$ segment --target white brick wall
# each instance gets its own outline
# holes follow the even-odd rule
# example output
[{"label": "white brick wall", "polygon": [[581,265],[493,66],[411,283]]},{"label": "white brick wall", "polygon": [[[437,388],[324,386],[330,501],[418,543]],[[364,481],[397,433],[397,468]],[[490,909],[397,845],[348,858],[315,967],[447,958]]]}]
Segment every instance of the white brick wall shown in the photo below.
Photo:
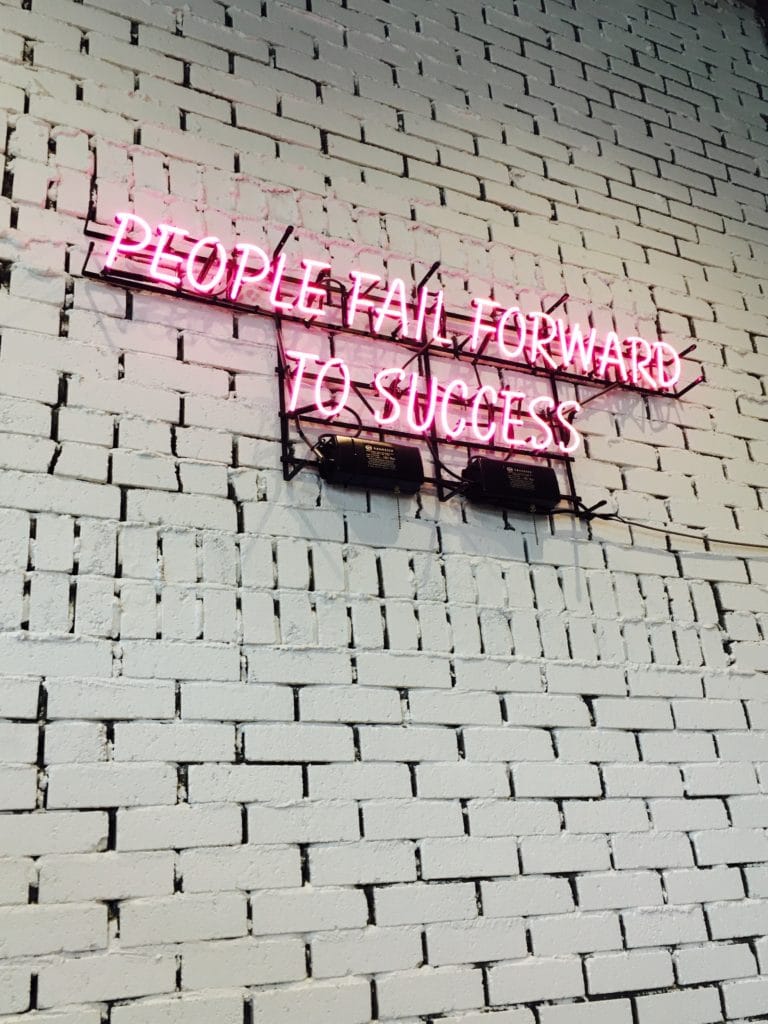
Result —
[{"label": "white brick wall", "polygon": [[[425,3],[421,0],[266,0],[262,3],[0,0],[0,790],[0,1023],[37,1024],[594,1024],[739,1021],[768,1015],[768,568],[768,488],[765,128],[762,110],[768,47],[752,8],[737,2]],[[274,326],[267,320],[83,279],[88,213],[105,223],[122,207],[274,246],[288,222],[297,228],[289,249],[416,280],[435,259],[452,305],[489,293],[531,309],[570,292],[569,317],[697,347],[707,381],[679,403],[611,394],[585,411],[574,475],[584,499],[659,528],[739,541],[733,547],[612,521],[537,520],[453,502],[341,491],[307,471],[284,483],[279,459]]]}]

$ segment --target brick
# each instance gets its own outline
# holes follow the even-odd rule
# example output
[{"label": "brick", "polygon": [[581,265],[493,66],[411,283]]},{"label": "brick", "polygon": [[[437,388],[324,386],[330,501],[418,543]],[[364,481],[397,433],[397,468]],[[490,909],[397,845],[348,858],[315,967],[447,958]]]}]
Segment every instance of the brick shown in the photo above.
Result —
[{"label": "brick", "polygon": [[623,915],[627,946],[632,947],[663,945],[701,941],[707,936],[702,911],[698,908],[675,909],[659,908],[628,910]]},{"label": "brick", "polygon": [[606,840],[601,836],[576,836],[562,835],[557,837],[541,836],[523,837],[520,842],[523,869],[524,873],[544,873],[549,872],[602,870],[609,866],[609,855]]},{"label": "brick", "polygon": [[575,801],[564,801],[563,807],[566,818],[566,828],[573,833],[596,833],[625,832],[632,833],[649,828],[647,813],[641,801],[621,800],[604,800],[597,802]]},{"label": "brick", "polygon": [[685,791],[691,797],[727,795],[756,792],[756,783],[753,767],[749,765],[741,765],[727,764],[719,761],[711,764],[688,765],[684,767]]},{"label": "brick", "polygon": [[58,856],[53,854],[40,859],[39,898],[41,903],[61,903],[94,900],[112,901],[142,896],[164,896],[173,893],[174,875],[173,854],[164,851],[155,853],[126,854],[108,853]]},{"label": "brick", "polygon": [[632,1020],[631,1001],[624,999],[615,1000],[602,1000],[596,1003],[586,1003],[543,1007],[540,1014],[542,1024],[587,1024],[588,1020],[592,1024],[629,1024]]},{"label": "brick", "polygon": [[580,958],[574,957],[548,958],[539,957],[529,958],[492,967],[489,971],[489,988],[492,1003],[525,1002],[582,996],[585,990]]},{"label": "brick", "polygon": [[245,895],[218,893],[209,895],[175,895],[165,898],[149,898],[124,901],[121,907],[121,940],[125,947],[145,945],[152,943],[168,943],[201,939],[215,939],[241,936],[247,932]]},{"label": "brick", "polygon": [[362,927],[367,922],[368,912],[364,893],[358,889],[326,887],[306,887],[254,893],[251,900],[253,911],[253,933],[257,935],[297,932],[310,932]]},{"label": "brick", "polygon": [[460,836],[464,831],[461,807],[457,800],[434,800],[426,801],[417,799],[378,800],[364,801],[362,805],[365,838],[376,839],[388,839]]},{"label": "brick", "polygon": [[185,943],[182,948],[182,987],[193,989],[222,989],[230,987],[298,981],[305,977],[306,971],[304,944],[297,938],[270,940],[256,940],[247,938],[219,941],[208,941],[197,943]]},{"label": "brick", "polygon": [[0,767],[0,810],[32,810],[36,807],[37,793],[37,769],[32,766],[13,765]]},{"label": "brick", "polygon": [[685,834],[677,832],[659,832],[637,833],[628,832],[613,837],[612,842],[615,866],[619,869],[628,868],[649,868],[684,867],[693,863],[693,855],[688,838]]},{"label": "brick", "polygon": [[522,922],[515,918],[500,918],[489,920],[479,919],[475,921],[438,924],[430,925],[425,929],[429,963],[437,966],[500,960],[524,955],[526,951],[525,935]]},{"label": "brick", "polygon": [[38,855],[49,853],[68,853],[93,852],[106,847],[108,828],[108,818],[105,812],[48,811],[14,815],[4,819],[2,832],[0,832],[0,852],[3,856]]},{"label": "brick", "polygon": [[101,1001],[109,999],[127,999],[132,997],[172,991],[175,987],[176,964],[173,955],[146,954],[138,952],[111,952],[44,964],[41,968],[39,979],[39,1004],[42,1008],[83,1001]]},{"label": "brick", "polygon": [[555,741],[558,747],[558,756],[562,761],[619,762],[631,762],[639,759],[633,736],[617,730],[589,730],[569,729],[555,732]]},{"label": "brick", "polygon": [[435,968],[423,967],[415,971],[401,972],[393,976],[381,978],[376,984],[381,1013],[386,1017],[401,1017],[411,1014],[422,1015],[483,1006],[482,980],[481,971],[459,967],[449,967]]},{"label": "brick", "polygon": [[555,802],[550,800],[517,800],[513,801],[497,800],[473,800],[468,803],[470,823],[470,832],[474,835],[503,836],[514,835],[557,834],[560,830],[560,815]]},{"label": "brick", "polygon": [[114,754],[116,761],[144,761],[148,760],[167,761],[234,761],[234,730],[231,726],[215,724],[197,724],[133,722],[115,725]]},{"label": "brick", "polygon": [[445,1024],[532,1024],[533,1018],[530,1010],[523,1008],[484,1012],[484,1011],[461,1013],[457,1016],[451,1015],[443,1018]]},{"label": "brick", "polygon": [[248,808],[248,825],[249,835],[255,841],[266,843],[293,843],[328,842],[357,839],[359,835],[359,822],[356,804],[350,800],[341,801],[313,800],[276,805],[254,804]]},{"label": "brick", "polygon": [[518,874],[517,845],[515,839],[460,837],[441,839],[425,839],[420,845],[422,874],[425,879],[460,878]]},{"label": "brick", "polygon": [[497,881],[481,882],[484,912],[487,917],[505,917],[526,916],[534,914],[561,913],[572,910],[574,906],[571,891],[565,879],[529,876]]},{"label": "brick", "polygon": [[542,765],[534,765],[522,764],[513,766],[513,781],[516,795],[522,797],[592,797],[601,795],[599,775],[596,767],[592,765],[566,765],[562,764]]},{"label": "brick", "polygon": [[107,939],[106,908],[97,904],[82,903],[61,907],[26,906],[0,908],[0,951],[5,957],[36,956],[49,953],[83,951],[105,948]]},{"label": "brick", "polygon": [[370,1019],[370,984],[364,979],[346,979],[330,982],[315,982],[272,989],[264,989],[250,996],[254,1024],[269,1024],[277,1020],[311,1020],[321,1024],[363,1024]]},{"label": "brick", "polygon": [[648,871],[596,873],[578,878],[576,883],[580,906],[584,909],[622,909],[629,905],[646,906],[657,905],[663,903],[663,897],[660,878],[656,873]]},{"label": "brick", "polygon": [[215,1019],[225,1024],[237,1024],[242,1019],[243,1009],[243,1001],[240,994],[216,993],[208,995],[195,995],[149,1000],[116,1007],[114,1012],[115,1020],[123,1024],[161,1024],[167,1020],[171,1024],[204,1024],[215,1015]]},{"label": "brick", "polygon": [[758,829],[737,829],[723,829],[712,832],[694,833],[692,837],[698,864],[705,865],[725,863],[730,864],[763,860],[766,856],[766,835]]},{"label": "brick", "polygon": [[361,754],[363,760],[376,761],[450,761],[458,758],[455,732],[446,728],[410,726],[403,727],[387,726],[364,726],[359,730]]},{"label": "brick", "polygon": [[413,927],[370,927],[362,930],[340,931],[333,934],[315,936],[311,943],[313,974],[317,978],[342,977],[352,974],[407,970],[418,966],[422,959],[421,931]]},{"label": "brick", "polygon": [[371,841],[336,845],[330,844],[316,847],[310,851],[310,875],[315,885],[336,885],[367,884],[416,880],[415,852],[409,843],[397,842]]},{"label": "brick", "polygon": [[622,941],[618,916],[612,913],[579,913],[575,915],[559,915],[551,917],[538,917],[529,924],[534,954],[543,956],[573,953],[581,953],[621,948]]},{"label": "brick", "polygon": [[403,924],[466,920],[474,918],[477,914],[474,886],[470,883],[452,883],[430,884],[421,883],[414,885],[396,885],[379,888],[375,893],[376,921],[380,924]]},{"label": "brick", "polygon": [[149,807],[129,808],[117,811],[117,850],[145,850],[192,847],[217,845],[226,846],[240,841],[242,830],[240,808],[233,804],[209,804],[194,806],[179,805],[160,809]]},{"label": "brick", "polygon": [[727,944],[713,943],[706,946],[690,947],[676,951],[674,955],[680,983],[685,985],[713,981],[751,976],[758,972],[754,956],[748,944],[731,943]]},{"label": "brick", "polygon": [[679,769],[675,766],[651,764],[635,764],[631,765],[607,765],[602,767],[602,773],[608,795],[619,797],[674,797],[683,795],[683,781]]},{"label": "brick", "polygon": [[744,896],[744,886],[739,871],[734,868],[717,867],[708,869],[687,869],[667,871],[664,877],[669,902],[673,904],[688,904],[723,899],[738,899]]},{"label": "brick", "polygon": [[[399,723],[401,719],[401,708],[397,691],[370,687],[344,686],[337,687],[331,686],[316,687],[303,687],[300,695],[301,721],[340,722],[359,723],[366,722]],[[411,707],[413,712],[414,700],[416,694],[412,694]]]},{"label": "brick", "polygon": [[726,903],[712,903],[707,906],[707,917],[713,939],[748,937],[761,933],[768,911],[768,902],[759,900],[749,900]]},{"label": "brick", "polygon": [[110,806],[130,806],[172,804],[176,802],[177,786],[176,772],[167,765],[147,763],[142,765],[106,763],[90,765],[60,765],[49,768],[49,807],[54,808],[90,808]]},{"label": "brick", "polygon": [[256,761],[350,761],[354,759],[352,732],[348,727],[340,725],[270,723],[266,724],[247,726],[243,731],[246,759]]},{"label": "brick", "polygon": [[0,870],[0,905],[26,904],[29,894],[29,887],[36,879],[35,864],[31,859],[11,858],[4,858]]},{"label": "brick", "polygon": [[660,830],[669,830],[678,829],[686,831],[697,829],[718,829],[727,827],[728,821],[725,807],[722,801],[713,799],[658,799],[649,801],[649,810],[654,827]]},{"label": "brick", "polygon": [[194,764],[189,766],[187,778],[189,801],[193,803],[220,802],[226,799],[247,803],[258,801],[286,801],[300,798],[302,791],[301,770],[299,766],[286,766],[230,764]]},{"label": "brick", "polygon": [[529,761],[550,760],[554,757],[550,735],[543,730],[499,728],[495,729],[470,727],[463,730],[462,734],[466,759],[473,761],[509,761],[524,760]]},{"label": "brick", "polygon": [[636,1003],[639,1021],[648,1024],[668,1014],[674,1014],[674,1019],[695,1024],[706,1024],[722,1019],[719,994],[715,987],[688,991],[668,992],[638,997]]},{"label": "brick", "polygon": [[587,983],[590,994],[604,994],[639,989],[647,989],[671,987],[674,983],[674,975],[671,955],[666,950],[641,950],[634,952],[607,953],[591,956],[586,960]]},{"label": "brick", "polygon": [[81,679],[69,678],[65,679],[49,678],[46,682],[48,698],[48,718],[110,719],[115,718],[124,719],[150,717],[157,718],[172,718],[174,713],[174,688],[172,683],[159,680],[147,681],[132,679]]},{"label": "brick", "polygon": [[420,797],[427,798],[507,797],[510,790],[506,771],[502,765],[492,764],[472,764],[466,761],[453,764],[443,764],[437,763],[417,765],[416,770],[417,791]]}]

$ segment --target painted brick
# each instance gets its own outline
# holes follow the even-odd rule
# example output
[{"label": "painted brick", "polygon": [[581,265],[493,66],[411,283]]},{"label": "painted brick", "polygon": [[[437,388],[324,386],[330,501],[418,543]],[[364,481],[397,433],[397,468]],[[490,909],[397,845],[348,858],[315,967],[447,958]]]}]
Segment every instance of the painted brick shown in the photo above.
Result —
[{"label": "painted brick", "polygon": [[627,991],[634,989],[647,989],[671,987],[674,983],[674,976],[672,958],[666,950],[640,950],[642,951],[598,954],[590,957],[586,962],[587,982],[590,994],[602,994]]},{"label": "painted brick", "polygon": [[[736,1019],[766,1015],[765,936],[768,721],[764,691],[767,574],[760,550],[717,541],[765,544],[766,426],[762,82],[766,45],[751,5],[667,5],[646,16],[624,1],[598,13],[584,0],[511,12],[499,4],[426,5],[415,0],[269,3],[262,12],[195,0],[178,9],[131,0],[0,2],[0,152],[6,155],[0,212],[0,573],[0,762],[0,1014],[12,1024],[99,1024],[106,1011],[115,1024],[366,1024],[370,1019],[455,1024],[609,1024]],[[613,390],[582,410],[572,476],[583,501],[628,520],[542,517],[437,496],[429,484],[415,497],[330,485],[310,469],[283,480],[275,372],[276,324],[269,318],[83,277],[86,216],[108,226],[119,208],[226,238],[252,238],[270,252],[289,223],[288,267],[307,254],[329,259],[342,282],[353,265],[411,284],[436,261],[449,309],[467,310],[473,294],[525,309],[547,308],[567,291],[564,319],[696,347],[681,382],[708,377],[680,401]],[[402,350],[336,332],[333,350],[369,373]],[[328,332],[283,320],[286,346],[329,348]],[[519,376],[521,391],[543,394],[548,378]],[[446,477],[464,464],[441,444]],[[311,441],[331,424],[302,425]]]},{"label": "painted brick", "polygon": [[367,981],[359,978],[325,983],[321,982],[271,989],[264,989],[252,995],[251,1001],[254,1024],[270,1024],[274,1020],[304,1019],[316,1021],[320,1024],[365,1024],[366,1019],[370,1019],[370,987]]},{"label": "painted brick", "polygon": [[582,996],[585,990],[580,958],[574,957],[549,958],[530,958],[499,965],[489,970],[489,986],[492,1003],[521,1002],[533,1002],[548,998],[562,998]]}]

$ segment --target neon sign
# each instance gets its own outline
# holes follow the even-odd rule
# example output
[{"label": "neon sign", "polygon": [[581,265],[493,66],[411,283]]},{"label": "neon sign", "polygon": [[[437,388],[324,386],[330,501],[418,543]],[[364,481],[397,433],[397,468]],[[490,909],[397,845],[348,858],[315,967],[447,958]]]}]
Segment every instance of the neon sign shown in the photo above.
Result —
[{"label": "neon sign", "polygon": [[[669,343],[568,322],[549,311],[525,311],[483,295],[469,298],[464,312],[448,312],[444,291],[427,283],[437,264],[414,289],[399,276],[384,282],[380,275],[353,268],[342,278],[336,276],[330,261],[303,256],[290,263],[282,250],[293,229],[289,227],[272,256],[252,241],[240,240],[229,246],[213,234],[196,240],[186,228],[162,222],[153,224],[135,213],[118,212],[114,231],[97,235],[109,243],[98,275],[243,311],[274,315],[278,324],[282,414],[299,422],[339,426],[376,435],[414,436],[456,447],[569,461],[582,440],[573,422],[582,407],[579,386],[605,391],[620,388],[647,394],[681,395],[694,384],[677,391],[684,356]],[[282,320],[321,330],[326,341],[319,346],[282,345]],[[391,346],[391,359],[376,345],[378,365],[355,371],[355,351],[348,342],[365,339]],[[546,380],[550,393],[530,393],[524,382],[532,377]],[[569,389],[565,398],[558,392],[558,384]]]},{"label": "neon sign", "polygon": [[[306,258],[301,259],[298,291],[290,298],[282,297],[287,264],[284,253],[274,260],[259,245],[238,241],[228,253],[220,239],[210,235],[180,248],[190,238],[187,230],[161,222],[153,229],[147,221],[133,213],[116,213],[117,228],[105,260],[106,271],[112,271],[121,258],[149,257],[148,277],[158,284],[167,285],[182,293],[210,296],[222,289],[230,302],[249,302],[260,307],[266,302],[275,313],[296,313],[313,321],[325,319],[328,289],[320,283],[332,269],[328,262]],[[629,336],[622,339],[612,330],[599,339],[595,327],[586,330],[540,311],[523,313],[517,306],[507,308],[490,298],[472,298],[474,311],[469,348],[474,354],[491,342],[503,359],[513,362],[520,360],[545,369],[571,372],[610,381],[617,379],[636,388],[663,392],[672,389],[680,379],[681,365],[677,351],[668,343]],[[382,284],[380,276],[354,269],[349,272],[350,288],[343,319],[347,327],[356,326],[361,314],[368,316],[372,335],[387,336],[397,327],[399,338],[448,347],[450,340],[440,335],[445,293],[420,287],[415,305],[410,304],[408,288],[402,278],[393,278],[381,298],[370,298],[371,289]],[[256,297],[248,291],[258,287],[263,294]]]}]

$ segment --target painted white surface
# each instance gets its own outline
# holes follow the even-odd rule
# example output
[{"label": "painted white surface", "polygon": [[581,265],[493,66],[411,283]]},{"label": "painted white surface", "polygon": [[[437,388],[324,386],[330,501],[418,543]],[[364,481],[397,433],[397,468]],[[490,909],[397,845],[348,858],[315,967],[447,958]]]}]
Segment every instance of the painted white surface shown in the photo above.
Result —
[{"label": "painted white surface", "polygon": [[226,236],[233,226],[269,247],[292,222],[303,249],[408,280],[439,258],[448,297],[490,293],[529,305],[570,292],[569,312],[685,345],[695,337],[708,380],[681,403],[609,395],[579,421],[587,442],[574,467],[580,492],[634,521],[768,544],[765,133],[766,44],[748,7],[656,2],[508,4],[374,0],[165,4],[140,0],[0,0],[0,145],[5,169],[0,206],[0,667],[0,1018],[16,1024],[365,1024],[369,1021],[529,1024],[739,1020],[768,1013],[767,951],[768,563],[765,551],[712,545],[608,522],[541,521],[422,496],[396,500],[326,487],[310,472],[284,484],[279,465],[271,322],[109,286],[81,278],[89,201],[105,223],[123,206]]}]

